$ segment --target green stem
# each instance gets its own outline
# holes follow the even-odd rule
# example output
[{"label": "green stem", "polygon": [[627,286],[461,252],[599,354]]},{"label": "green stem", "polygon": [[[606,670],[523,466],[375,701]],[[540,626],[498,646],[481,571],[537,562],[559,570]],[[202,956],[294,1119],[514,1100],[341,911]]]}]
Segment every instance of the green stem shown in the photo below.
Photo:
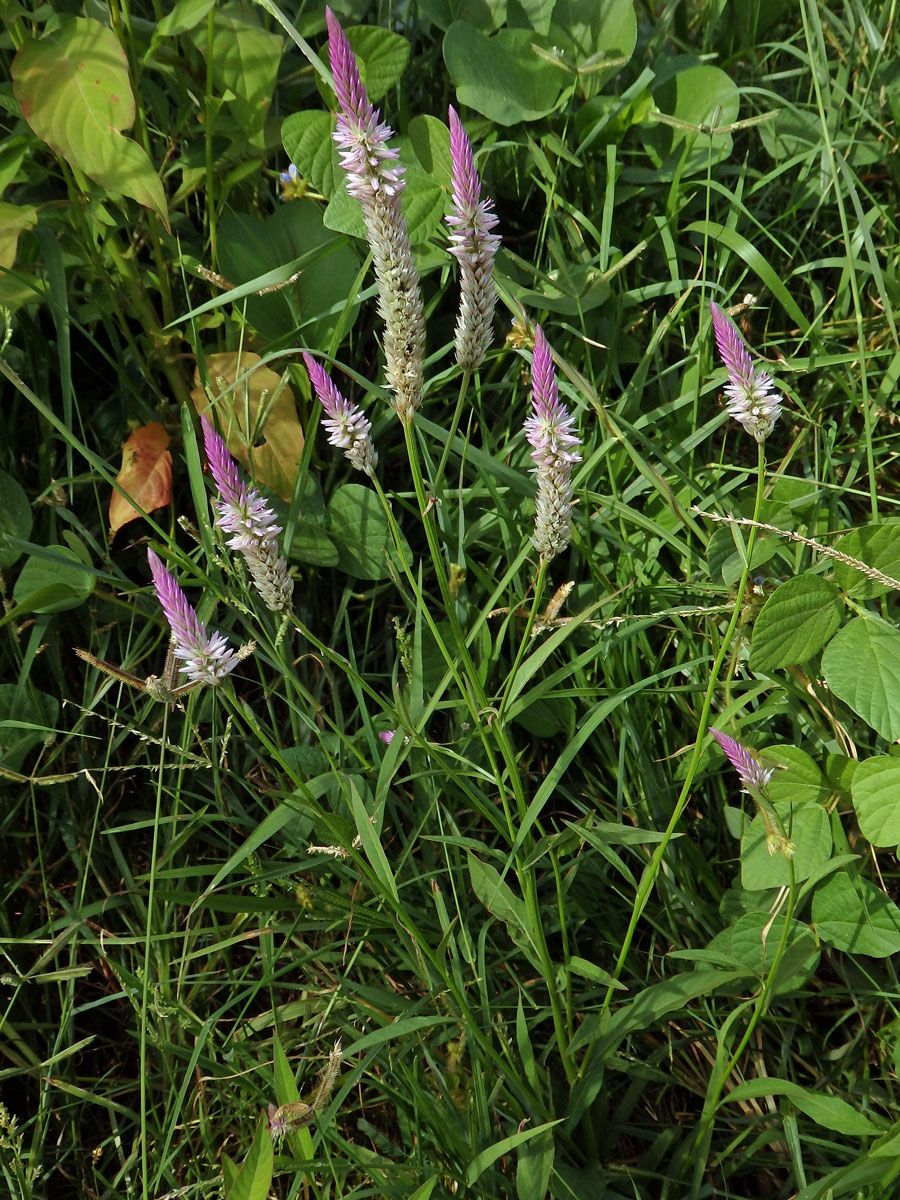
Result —
[{"label": "green stem", "polygon": [[[423,525],[442,597],[458,652],[480,716],[491,708],[470,655],[468,645],[457,615],[455,602],[450,590],[442,554],[430,515],[426,510],[428,506],[412,421],[402,421],[416,496],[419,502]],[[515,870],[531,920],[532,931],[549,995],[553,1022],[559,1052],[567,1078],[573,1083],[576,1071],[569,1055],[564,1017],[545,934],[542,913],[532,870],[526,868],[521,854],[516,854]],[[500,720],[495,716],[490,727],[503,761],[516,804],[519,821],[525,821],[528,808],[514,749]],[[503,804],[507,808],[503,778],[487,739],[483,737],[483,743],[496,779]]]},{"label": "green stem", "polygon": [[437,469],[434,476],[433,485],[435,492],[440,491],[446,466],[450,452],[452,443],[458,430],[465,398],[471,378],[471,372],[465,369],[461,379],[459,392],[448,435]]},{"label": "green stem", "polygon": [[526,625],[520,642],[512,669],[509,673],[506,686],[498,708],[498,724],[502,727],[504,723],[505,712],[517,674],[531,639],[531,634],[539,609],[549,563],[543,554],[540,557],[538,572],[535,580],[533,600]]},{"label": "green stem", "polygon": [[691,1156],[694,1164],[694,1171],[691,1200],[696,1200],[699,1195],[707,1162],[713,1124],[721,1095],[727,1082],[743,1055],[755,1030],[767,1011],[773,998],[779,967],[786,952],[797,898],[795,871],[792,857],[788,855],[787,860],[789,874],[788,899],[784,920],[784,925],[772,963],[761,990],[753,1013],[742,1037],[726,1065],[716,1073],[710,1090],[707,1095],[694,1140],[694,1149]]},{"label": "green stem", "polygon": [[206,207],[209,226],[210,258],[210,270],[217,271],[217,230],[214,185],[213,132],[216,114],[213,93],[213,85],[214,15],[215,9],[211,8],[208,15],[207,34],[206,73],[204,103],[205,171]]},{"label": "green stem", "polygon": [[[712,666],[699,718],[696,738],[684,781],[672,814],[662,837],[641,877],[630,920],[601,1010],[601,1019],[609,1009],[615,982],[619,979],[630,949],[636,928],[651,894],[665,853],[689,799],[708,728],[712,701],[723,663],[740,620],[743,601],[748,581],[755,540],[756,527],[752,525],[747,543],[745,560],[738,586],[732,615]],[[758,449],[757,484],[753,520],[758,520],[762,502],[765,480],[765,465],[764,446],[760,442]],[[580,1068],[583,1073],[590,1058],[590,1047]]]},{"label": "green stem", "polygon": [[146,918],[141,1006],[141,1021],[139,1055],[140,1059],[140,1113],[141,1135],[142,1191],[143,1200],[149,1200],[149,1139],[147,1125],[147,1083],[148,1079],[147,1056],[147,1034],[153,911],[163,783],[169,706],[164,709],[160,749],[160,765],[156,783],[156,799],[150,864],[149,885]]}]

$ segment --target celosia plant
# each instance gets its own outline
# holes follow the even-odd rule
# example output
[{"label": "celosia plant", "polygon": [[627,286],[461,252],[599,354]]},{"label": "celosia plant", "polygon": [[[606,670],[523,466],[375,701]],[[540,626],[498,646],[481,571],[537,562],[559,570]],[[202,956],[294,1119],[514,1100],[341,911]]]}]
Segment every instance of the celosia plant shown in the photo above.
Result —
[{"label": "celosia plant", "polygon": [[775,768],[765,768],[754,754],[735,739],[713,727],[710,731],[716,739],[729,761],[736,771],[743,787],[752,792],[765,794]]},{"label": "celosia plant", "polygon": [[379,311],[385,325],[384,344],[387,383],[394,393],[393,405],[403,420],[411,420],[422,401],[424,337],[424,314],[418,272],[413,260],[406,221],[400,204],[405,182],[397,151],[386,145],[393,132],[372,106],[361,81],[355,55],[334,12],[326,8],[331,68],[340,109],[334,138],[341,151],[341,163],[347,175],[347,191],[360,202],[378,284]]},{"label": "celosia plant", "polygon": [[720,354],[729,376],[729,382],[724,389],[728,398],[727,411],[761,444],[772,431],[781,411],[781,397],[774,389],[774,382],[767,372],[754,368],[750,355],[735,324],[717,304],[710,302],[715,337]]},{"label": "celosia plant", "polygon": [[531,456],[536,465],[537,490],[534,544],[545,560],[549,561],[568,545],[571,537],[571,521],[574,499],[571,477],[573,464],[581,461],[578,437],[572,432],[575,422],[560,400],[551,351],[540,326],[536,326],[532,370],[532,413],[525,422],[526,437],[533,448]]},{"label": "celosia plant", "polygon": [[500,243],[500,237],[492,232],[498,222],[489,199],[481,200],[481,181],[475,169],[470,142],[457,114],[451,105],[449,113],[453,190],[452,195],[453,212],[445,218],[453,231],[450,235],[451,252],[460,264],[460,306],[455,335],[455,350],[458,363],[465,370],[474,370],[482,363],[492,338],[492,325],[497,296],[493,275],[493,260]]},{"label": "celosia plant", "polygon": [[303,359],[317,396],[326,415],[324,422],[330,444],[342,449],[354,468],[372,476],[377,465],[378,456],[370,437],[371,424],[358,406],[346,400],[323,367],[310,355],[304,351]]},{"label": "celosia plant", "polygon": [[218,632],[209,633],[174,578],[152,549],[148,549],[148,558],[156,593],[170,627],[174,643],[174,654],[181,662],[181,670],[190,682],[214,686],[220,683],[252,649],[252,644],[237,652],[230,648],[226,638]]},{"label": "celosia plant", "polygon": [[290,609],[293,585],[286,562],[280,553],[277,536],[281,531],[274,513],[257,490],[243,482],[224,441],[205,417],[202,424],[206,456],[220,496],[214,501],[217,513],[216,525],[231,535],[227,543],[229,547],[241,553],[250,572],[254,585],[269,610],[286,612]]}]

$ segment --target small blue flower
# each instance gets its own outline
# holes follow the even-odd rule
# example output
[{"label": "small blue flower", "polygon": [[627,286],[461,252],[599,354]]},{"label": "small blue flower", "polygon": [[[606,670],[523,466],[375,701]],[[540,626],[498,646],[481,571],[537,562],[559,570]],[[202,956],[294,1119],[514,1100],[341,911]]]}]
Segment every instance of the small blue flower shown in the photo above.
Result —
[{"label": "small blue flower", "polygon": [[280,173],[280,181],[286,185],[295,184],[298,180],[299,172],[295,164],[291,163],[290,162],[288,170]]}]

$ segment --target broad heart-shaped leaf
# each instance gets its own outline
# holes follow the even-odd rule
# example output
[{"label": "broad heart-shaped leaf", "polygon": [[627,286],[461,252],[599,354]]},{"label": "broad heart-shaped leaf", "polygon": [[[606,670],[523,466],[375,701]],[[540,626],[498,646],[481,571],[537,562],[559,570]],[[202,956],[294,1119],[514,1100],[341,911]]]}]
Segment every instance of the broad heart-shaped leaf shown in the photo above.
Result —
[{"label": "broad heart-shaped leaf", "polygon": [[681,166],[683,174],[705,169],[709,162],[716,163],[731,154],[733,144],[731,132],[718,133],[714,131],[735,122],[739,113],[740,101],[738,89],[728,75],[718,67],[707,65],[691,65],[679,71],[654,90],[654,99],[660,111],[670,116],[677,125],[658,124],[655,133],[649,131],[644,135],[648,145],[653,144],[663,158],[681,157],[687,144],[688,152]]},{"label": "broad heart-shaped leaf", "polygon": [[346,27],[345,32],[357,59],[361,77],[370,100],[376,102],[401,79],[409,59],[411,47],[409,41],[400,35],[380,27],[365,25]]},{"label": "broad heart-shaped leaf", "polygon": [[310,521],[298,520],[295,525],[293,538],[290,549],[289,558],[293,561],[319,566],[336,566],[341,558],[337,547],[323,527]]},{"label": "broad heart-shaped leaf", "polygon": [[445,32],[454,21],[465,21],[486,33],[490,33],[502,26],[507,19],[507,0],[420,0],[417,6],[419,13]]},{"label": "broad heart-shaped leaf", "polygon": [[[339,551],[338,567],[344,572],[358,578],[374,580],[390,577],[391,562],[396,562],[396,554],[388,523],[380,501],[373,489],[353,483],[344,485],[335,492],[327,507],[327,532]],[[411,551],[403,539],[403,554],[408,562],[411,558]]]},{"label": "broad heart-shaped leaf", "polygon": [[107,190],[129,196],[168,221],[165,195],[157,173],[143,148],[120,134],[134,123],[135,107],[124,50],[114,32],[95,20],[80,18],[63,18],[57,28],[39,40],[27,39],[18,51],[12,65],[15,96],[31,129],[63,159]]},{"label": "broad heart-shaped leaf", "polygon": [[[246,283],[283,264],[300,259],[300,275],[293,283],[263,296],[251,296],[246,299],[246,316],[251,325],[270,341],[301,330],[304,344],[326,346],[343,313],[360,265],[356,249],[324,226],[322,208],[311,200],[299,199],[282,204],[274,213],[263,221],[246,214],[228,213],[220,223],[218,239],[219,260],[222,271],[235,284]],[[349,330],[359,307],[354,296],[346,318]],[[244,300],[237,303],[244,311]]]},{"label": "broad heart-shaped leaf", "polygon": [[861,832],[874,846],[887,848],[900,845],[900,759],[886,756],[876,756],[864,760],[854,773],[851,788],[851,797]]},{"label": "broad heart-shaped leaf", "polygon": [[[214,9],[211,66],[215,83],[222,93],[231,93],[230,107],[235,120],[248,142],[262,149],[265,145],[264,126],[276,81],[284,43],[281,36],[262,27],[252,7],[239,8],[236,4]],[[204,55],[208,54],[209,42],[206,26],[193,34],[197,46]]]},{"label": "broad heart-shaped leaf", "polygon": [[7,540],[12,537],[25,541],[29,538],[33,523],[33,514],[26,494],[16,480],[4,471],[0,470],[0,570],[10,567],[18,560],[22,553]]},{"label": "broad heart-shaped leaf", "polygon": [[457,92],[458,100],[500,125],[507,126],[520,122],[539,120],[554,108],[569,77],[558,67],[536,55],[532,47],[535,35],[529,29],[504,29],[490,38],[467,22],[457,21],[450,26],[444,38],[443,51],[446,65]]},{"label": "broad heart-shaped leaf", "polygon": [[[842,537],[835,545],[835,549],[870,566],[895,579],[900,579],[900,520],[879,525],[873,525],[854,530]],[[879,596],[889,591],[889,586],[870,579],[858,569],[835,560],[834,572],[837,583],[845,592],[856,597],[871,598]]]},{"label": "broad heart-shaped leaf", "polygon": [[759,754],[766,766],[776,765],[769,787],[769,798],[774,802],[783,801],[825,804],[828,800],[830,789],[818,764],[800,748],[788,744],[764,747]]},{"label": "broad heart-shaped leaf", "polygon": [[10,770],[20,770],[24,760],[29,751],[40,744],[54,731],[59,713],[59,702],[52,696],[32,688],[23,688],[11,683],[0,683],[0,762]]},{"label": "broad heart-shaped leaf", "polygon": [[274,1161],[272,1138],[265,1115],[261,1115],[251,1147],[234,1180],[225,1190],[226,1200],[266,1200],[271,1186]]},{"label": "broad heart-shaped leaf", "polygon": [[46,548],[52,556],[33,555],[27,559],[16,582],[13,592],[13,597],[17,605],[27,605],[26,611],[45,613],[60,612],[80,606],[92,592],[95,582],[93,573],[85,568],[77,554],[67,546],[51,545]]},{"label": "broad heart-shaped leaf", "polygon": [[811,906],[811,918],[821,939],[837,950],[879,958],[886,958],[900,952],[900,908],[870,881],[858,876],[853,878],[845,870],[833,874],[816,887]]},{"label": "broad heart-shaped leaf", "polygon": [[[560,7],[559,0],[520,0],[521,7],[536,33],[546,36],[549,32],[551,19],[555,8]],[[603,7],[598,4],[593,0],[595,7]]]},{"label": "broad heart-shaped leaf", "polygon": [[[415,162],[411,146],[401,144],[401,160],[406,167],[404,188],[401,200],[402,211],[406,220],[411,244],[416,246],[426,241],[441,223],[445,207],[445,193],[441,186]],[[347,193],[346,180],[342,171],[336,182],[336,187],[322,219],[327,228],[362,240],[366,239],[366,228],[359,202]]]},{"label": "broad heart-shaped leaf", "polygon": [[333,119],[329,113],[319,110],[308,110],[292,114],[283,121],[281,134],[283,147],[290,160],[312,187],[327,199],[331,198],[335,189],[335,157],[332,137]]},{"label": "broad heart-shaped leaf", "polygon": [[19,237],[21,233],[34,227],[37,221],[37,209],[31,205],[16,205],[0,202],[0,269],[9,269],[14,265]]},{"label": "broad heart-shaped leaf", "polygon": [[822,665],[824,677],[831,691],[887,741],[896,741],[900,736],[900,632],[873,619],[857,617],[846,624],[834,637],[823,652]]},{"label": "broad heart-shaped leaf", "polygon": [[814,574],[804,574],[784,583],[769,597],[754,624],[750,662],[751,670],[769,671],[782,667],[806,662],[821,650],[840,626],[843,610],[838,590],[833,584]]},{"label": "broad heart-shaped leaf", "polygon": [[110,542],[119,528],[143,516],[141,509],[148,513],[168,504],[170,499],[172,472],[172,457],[167,448],[171,439],[163,426],[156,421],[134,431],[122,446],[122,465],[115,481],[126,490],[140,508],[136,507],[117,490],[112,491],[109,508],[109,536]]},{"label": "broad heart-shaped leaf", "polygon": [[[794,877],[797,882],[807,879],[830,858],[832,847],[832,836],[828,813],[816,803],[800,804],[778,801],[773,806],[786,834],[797,847],[793,859]],[[741,880],[743,887],[751,892],[790,885],[790,873],[786,857],[780,850],[770,856],[766,842],[766,825],[762,815],[758,813],[746,829],[741,842]]]},{"label": "broad heart-shaped leaf", "polygon": [[452,165],[449,128],[441,121],[431,115],[418,115],[411,120],[407,128],[408,139],[417,160],[423,171],[435,181],[449,191],[452,187]]},{"label": "broad heart-shaped leaf", "polygon": [[537,30],[548,34],[553,45],[561,47],[579,70],[579,86],[586,100],[596,94],[604,82],[622,69],[622,62],[604,68],[603,60],[631,59],[637,40],[637,18],[632,0],[557,0],[552,12],[552,23],[547,30]]},{"label": "broad heart-shaped leaf", "polygon": [[208,355],[206,365],[213,394],[212,400],[203,388],[199,368],[195,371],[194,388],[191,393],[198,414],[212,419],[213,408],[231,454],[249,468],[255,480],[269,488],[283,500],[289,501],[292,496],[304,443],[304,434],[298,418],[292,389],[273,370],[260,364],[260,356],[248,351]]}]

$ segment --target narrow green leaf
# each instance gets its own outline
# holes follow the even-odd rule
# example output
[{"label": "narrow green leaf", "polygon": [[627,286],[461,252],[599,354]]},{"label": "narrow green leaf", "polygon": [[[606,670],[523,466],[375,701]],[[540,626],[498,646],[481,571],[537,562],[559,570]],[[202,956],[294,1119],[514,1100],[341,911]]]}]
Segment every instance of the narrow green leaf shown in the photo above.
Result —
[{"label": "narrow green leaf", "polygon": [[549,1183],[552,1172],[555,1152],[555,1143],[552,1133],[546,1128],[536,1136],[518,1147],[516,1178],[517,1200],[544,1200],[548,1194]]},{"label": "narrow green leaf", "polygon": [[748,1099],[779,1095],[784,1096],[818,1125],[849,1137],[877,1136],[883,1132],[883,1125],[874,1121],[839,1097],[827,1095],[804,1088],[792,1082],[767,1076],[763,1078],[750,1080],[738,1085],[726,1093],[725,1103],[738,1103]]},{"label": "narrow green leaf", "polygon": [[532,1128],[526,1128],[496,1143],[480,1152],[470,1163],[466,1171],[466,1183],[472,1186],[484,1171],[500,1158],[521,1146],[528,1141],[545,1133],[564,1120],[561,1118]]},{"label": "narrow green leaf", "polygon": [[352,811],[364,853],[379,881],[395,902],[399,906],[399,896],[395,879],[386,855],[362,799],[355,779],[351,777],[348,781]]},{"label": "narrow green leaf", "polygon": [[251,1148],[232,1183],[225,1191],[226,1200],[266,1200],[271,1186],[274,1161],[273,1146],[266,1116],[261,1115]]},{"label": "narrow green leaf", "polygon": [[523,900],[517,897],[495,869],[469,852],[467,857],[473,891],[488,911],[505,925],[512,940],[522,949],[536,969],[542,969],[536,942],[533,936],[527,908]]}]

